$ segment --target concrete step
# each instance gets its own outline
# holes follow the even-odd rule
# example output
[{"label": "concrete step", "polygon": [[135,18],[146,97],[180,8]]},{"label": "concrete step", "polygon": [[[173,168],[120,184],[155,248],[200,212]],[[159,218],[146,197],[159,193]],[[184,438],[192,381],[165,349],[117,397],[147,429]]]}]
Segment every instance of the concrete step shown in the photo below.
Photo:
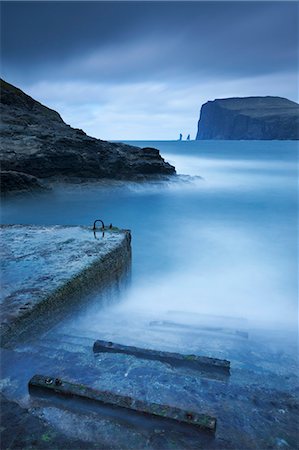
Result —
[{"label": "concrete step", "polygon": [[23,353],[38,354],[40,351],[43,357],[49,357],[62,356],[65,354],[78,354],[93,355],[92,346],[71,342],[66,339],[64,341],[61,339],[41,338],[40,340],[35,342],[31,344],[27,344],[19,346],[15,349],[16,352]]},{"label": "concrete step", "polygon": [[236,338],[240,337],[248,339],[248,333],[246,330],[225,328],[225,327],[220,326],[191,324],[182,322],[176,322],[168,320],[156,320],[149,322],[149,326],[153,328],[157,328],[167,330],[173,330],[176,332],[189,332],[201,334],[208,334],[225,335],[225,337],[229,337]]},{"label": "concrete step", "polygon": [[82,347],[88,349],[92,348],[92,347],[94,343],[94,337],[90,337],[78,335],[61,333],[55,333],[54,335],[52,334],[48,334],[45,338],[46,342],[48,340],[52,340],[59,345],[59,343],[71,344],[75,346]]}]

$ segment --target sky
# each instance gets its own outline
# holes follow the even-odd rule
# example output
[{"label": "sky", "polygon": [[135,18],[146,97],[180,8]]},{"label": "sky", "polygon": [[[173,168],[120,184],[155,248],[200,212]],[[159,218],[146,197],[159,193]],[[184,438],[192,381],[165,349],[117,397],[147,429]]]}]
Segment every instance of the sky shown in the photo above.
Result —
[{"label": "sky", "polygon": [[44,104],[58,111],[69,125],[82,129],[92,136],[109,140],[176,140],[181,132],[195,138],[201,105],[209,100],[236,96],[275,95],[298,101],[298,49],[299,3],[292,1],[239,1],[147,2],[143,1],[53,2],[10,2],[1,2],[1,76]]}]

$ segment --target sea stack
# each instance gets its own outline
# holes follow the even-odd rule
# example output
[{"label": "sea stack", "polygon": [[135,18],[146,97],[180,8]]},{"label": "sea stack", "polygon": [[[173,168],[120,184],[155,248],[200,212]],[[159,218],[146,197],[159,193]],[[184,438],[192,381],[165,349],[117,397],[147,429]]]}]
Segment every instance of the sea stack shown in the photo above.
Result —
[{"label": "sea stack", "polygon": [[294,140],[299,139],[299,106],[297,103],[284,98],[268,96],[266,97],[251,97],[235,98],[217,99],[213,101],[209,101],[202,106],[198,125],[197,140],[223,139],[224,140]]}]

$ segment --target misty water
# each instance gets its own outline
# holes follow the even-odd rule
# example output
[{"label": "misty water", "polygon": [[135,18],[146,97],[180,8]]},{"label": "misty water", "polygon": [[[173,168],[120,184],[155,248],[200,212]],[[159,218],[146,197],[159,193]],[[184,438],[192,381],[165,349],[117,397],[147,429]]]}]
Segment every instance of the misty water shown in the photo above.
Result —
[{"label": "misty water", "polygon": [[[193,141],[187,142],[165,141],[129,142],[134,145],[158,147],[163,157],[176,167],[178,175],[174,180],[138,183],[112,183],[106,186],[96,184],[58,185],[52,192],[39,196],[21,197],[4,201],[2,207],[2,223],[92,225],[95,218],[132,231],[132,270],[129,283],[125,283],[122,289],[93,296],[79,313],[66,319],[55,328],[55,332],[90,339],[98,338],[125,344],[186,353],[196,353],[214,357],[226,358],[232,360],[231,393],[246,386],[248,396],[238,393],[234,410],[240,412],[248,406],[248,424],[243,425],[247,439],[242,448],[262,448],[257,442],[267,442],[272,449],[294,444],[296,440],[296,424],[293,417],[277,411],[287,411],[289,399],[298,394],[297,364],[298,310],[297,276],[298,262],[297,222],[298,200],[297,187],[298,165],[298,143],[289,141]],[[279,392],[276,412],[269,415],[268,392],[260,409],[265,416],[257,416],[251,403],[253,386]],[[233,449],[238,447],[234,439],[236,421],[220,421],[220,435],[228,435]],[[207,395],[206,400],[214,412],[222,413],[221,407]],[[181,393],[176,399],[192,408],[192,399],[188,402]],[[174,384],[179,382],[169,378],[168,383],[175,391]],[[112,379],[107,379],[106,388],[113,388]],[[265,436],[260,429],[268,426]]]},{"label": "misty water", "polygon": [[125,312],[130,311],[154,314],[162,314],[170,309],[194,313],[236,316],[252,320],[256,324],[264,322],[273,327],[284,326],[297,327],[297,142],[249,142],[193,141],[187,142],[133,142],[137,145],[158,147],[165,159],[175,165],[178,173],[185,175],[174,182],[137,184],[132,182],[126,186],[102,188],[91,185],[62,188],[41,197],[21,198],[2,204],[2,223],[43,224],[78,224],[91,225],[96,218],[132,230],[133,263],[132,270],[132,286],[118,304]]}]

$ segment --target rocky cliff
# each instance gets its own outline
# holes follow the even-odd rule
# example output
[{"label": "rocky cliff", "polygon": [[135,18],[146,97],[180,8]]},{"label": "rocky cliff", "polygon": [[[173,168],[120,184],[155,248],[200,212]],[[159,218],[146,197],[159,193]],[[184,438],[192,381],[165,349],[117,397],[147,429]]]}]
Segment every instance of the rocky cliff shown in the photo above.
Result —
[{"label": "rocky cliff", "polygon": [[200,117],[198,124],[197,140],[204,139],[250,140],[248,139],[265,140],[290,140],[299,139],[299,104],[284,98],[270,97],[251,97],[219,99],[205,103],[201,108]]},{"label": "rocky cliff", "polygon": [[[175,168],[166,162],[160,155],[158,149],[146,148],[140,148],[120,143],[112,143],[87,136],[84,131],[72,128],[64,122],[58,113],[41,104],[17,88],[1,79],[1,100],[0,104],[1,112],[1,152],[0,156],[1,170],[5,171],[5,185],[9,179],[10,187],[16,177],[16,173],[22,173],[23,182],[27,173],[32,186],[32,176],[41,179],[61,179],[65,180],[80,179],[101,179],[105,178],[124,179],[142,179],[146,177],[175,173]],[[8,178],[10,173],[14,179]],[[3,185],[3,190],[8,189]]]}]

